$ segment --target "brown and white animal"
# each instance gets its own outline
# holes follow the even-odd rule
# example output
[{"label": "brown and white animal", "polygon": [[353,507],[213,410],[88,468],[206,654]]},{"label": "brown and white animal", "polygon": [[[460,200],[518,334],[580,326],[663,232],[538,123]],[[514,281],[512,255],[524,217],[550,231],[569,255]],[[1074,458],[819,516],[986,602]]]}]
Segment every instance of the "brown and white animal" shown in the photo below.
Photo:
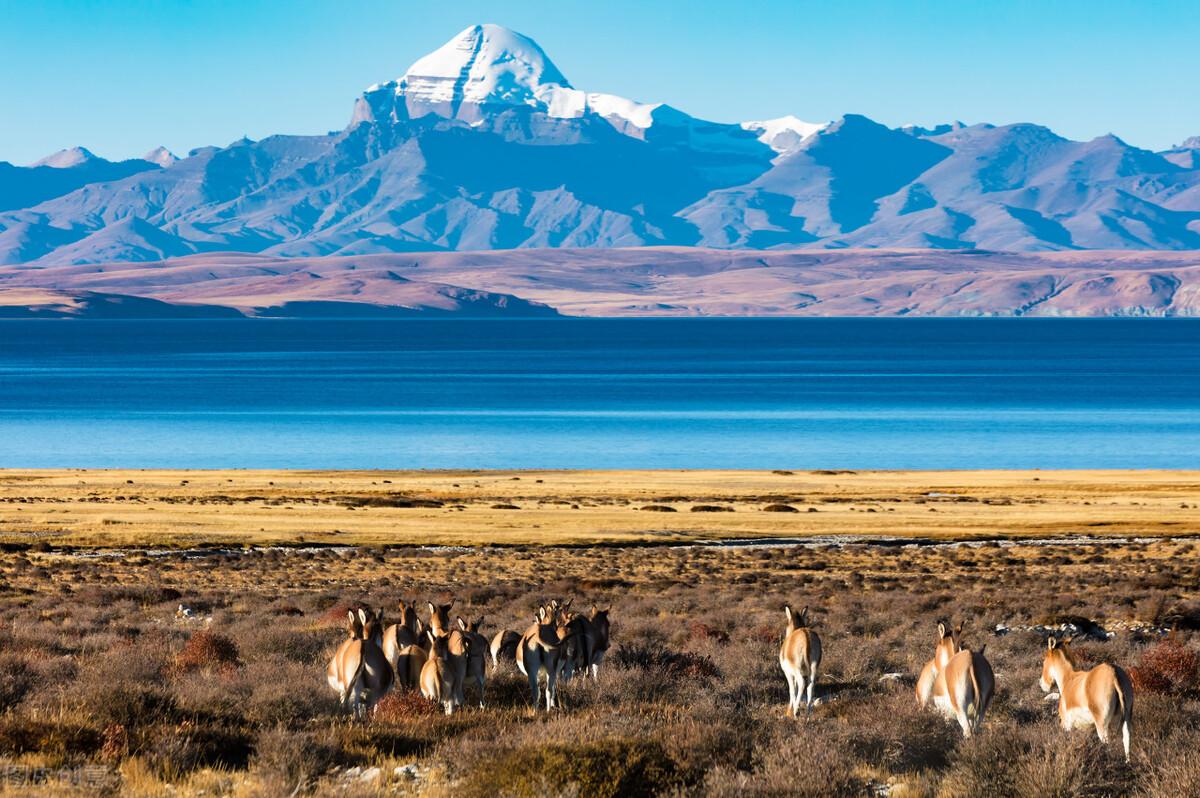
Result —
[{"label": "brown and white animal", "polygon": [[339,645],[327,669],[327,681],[338,694],[341,706],[360,719],[386,694],[393,684],[393,670],[379,645],[382,635],[382,611],[375,613],[368,609],[348,610],[349,637]]},{"label": "brown and white animal", "polygon": [[922,707],[931,698],[936,708],[948,717],[957,721],[966,739],[979,730],[994,694],[994,673],[984,655],[985,647],[976,652],[962,647],[937,671],[927,697],[921,702]]},{"label": "brown and white animal", "polygon": [[610,625],[609,616],[612,608],[611,604],[602,610],[593,605],[588,618],[591,629],[591,638],[586,666],[590,669],[593,681],[598,681],[598,670],[605,657],[610,645]]},{"label": "brown and white animal", "polygon": [[484,619],[480,618],[468,625],[460,616],[457,620],[459,629],[466,638],[467,643],[466,662],[464,685],[470,683],[477,685],[479,693],[479,706],[483,709],[486,675],[486,658],[488,651],[488,641],[479,631]]},{"label": "brown and white animal", "polygon": [[779,655],[779,662],[789,685],[789,716],[796,717],[802,700],[806,703],[807,712],[811,714],[814,698],[815,683],[822,656],[822,648],[820,639],[816,632],[807,626],[807,606],[797,616],[789,606],[784,606],[787,627]]},{"label": "brown and white animal", "polygon": [[521,640],[521,635],[513,630],[502,629],[495,634],[491,640],[489,650],[492,660],[492,673],[495,674],[498,670],[499,664],[502,659],[515,664],[516,653]]},{"label": "brown and white animal", "polygon": [[451,715],[458,704],[455,687],[455,667],[450,650],[450,639],[448,635],[436,636],[430,629],[426,634],[430,642],[429,656],[422,669],[420,676],[420,692],[427,699],[443,705],[445,714]]},{"label": "brown and white animal", "polygon": [[561,620],[558,614],[543,606],[538,611],[533,623],[522,636],[518,646],[516,659],[519,670],[529,679],[532,707],[536,711],[540,704],[539,687],[540,676],[543,672],[546,676],[545,706],[548,712],[557,705],[557,686],[565,645],[571,635],[571,631]]},{"label": "brown and white animal", "polygon": [[436,605],[432,602],[428,602],[428,608],[430,612],[430,618],[428,624],[428,628],[435,636],[440,637],[449,634],[452,628],[450,617],[450,612],[454,603],[453,598],[448,604]]},{"label": "brown and white animal", "polygon": [[420,674],[428,655],[422,643],[427,642],[416,609],[415,602],[400,603],[401,618],[399,623],[388,626],[383,633],[382,648],[385,655],[395,672],[397,684],[409,689],[414,689],[419,686]]},{"label": "brown and white animal", "polygon": [[462,619],[458,618],[455,625],[445,637],[448,641],[449,656],[453,675],[453,685],[455,706],[461,706],[465,704],[464,686],[474,641],[466,630],[466,626]]},{"label": "brown and white animal", "polygon": [[1069,731],[1076,728],[1094,727],[1101,742],[1107,743],[1111,727],[1119,719],[1126,762],[1130,755],[1130,738],[1133,709],[1133,690],[1129,676],[1121,667],[1103,663],[1088,671],[1075,671],[1073,657],[1066,642],[1060,643],[1055,637],[1048,637],[1040,684],[1044,692],[1050,692],[1051,686],[1056,687],[1059,694],[1058,711],[1062,729]]},{"label": "brown and white animal", "polygon": [[926,663],[918,679],[915,690],[918,705],[922,707],[926,706],[931,698],[934,682],[938,674],[959,650],[956,635],[960,635],[964,624],[960,621],[956,631],[951,631],[945,623],[939,622],[937,627],[938,631],[938,638],[933,658]]}]

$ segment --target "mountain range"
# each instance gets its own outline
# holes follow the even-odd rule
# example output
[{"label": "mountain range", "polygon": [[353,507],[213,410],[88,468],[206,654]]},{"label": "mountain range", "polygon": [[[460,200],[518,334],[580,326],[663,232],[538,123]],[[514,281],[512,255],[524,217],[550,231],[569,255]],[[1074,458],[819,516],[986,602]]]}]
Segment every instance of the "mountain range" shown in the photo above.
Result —
[{"label": "mountain range", "polygon": [[[794,117],[736,123],[707,122],[673,107],[578,90],[533,40],[498,25],[474,25],[414,64],[400,78],[369,87],[357,100],[345,129],[321,136],[280,135],[194,150],[181,159],[161,148],[131,161],[109,162],[78,146],[24,167],[0,163],[0,288],[69,291],[80,287],[66,277],[74,266],[185,261],[247,263],[313,259],[450,251],[696,247],[706,263],[722,251],[920,250],[1020,252],[1095,250],[1200,250],[1200,136],[1162,153],[1139,149],[1112,135],[1078,143],[1034,124],[888,127],[857,114],[817,124]],[[426,300],[457,305],[467,296],[490,307],[529,308],[481,279],[430,287]],[[68,282],[44,286],[51,273]]]}]

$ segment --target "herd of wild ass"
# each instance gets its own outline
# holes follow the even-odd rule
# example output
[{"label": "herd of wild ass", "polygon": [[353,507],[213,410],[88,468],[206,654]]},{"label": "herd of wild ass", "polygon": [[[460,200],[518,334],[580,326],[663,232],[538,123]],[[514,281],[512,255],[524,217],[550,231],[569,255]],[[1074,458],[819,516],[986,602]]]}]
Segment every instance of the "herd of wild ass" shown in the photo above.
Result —
[{"label": "herd of wild ass", "polygon": [[424,697],[442,705],[447,715],[466,703],[464,686],[471,683],[477,687],[479,706],[484,707],[486,660],[490,655],[493,674],[503,660],[511,660],[528,679],[532,704],[536,709],[541,703],[539,684],[545,682],[544,704],[548,711],[557,705],[557,682],[568,680],[578,671],[590,674],[595,681],[609,646],[609,609],[592,608],[588,614],[572,612],[571,602],[554,600],[539,608],[530,626],[522,634],[502,628],[489,640],[479,632],[483,619],[468,624],[461,616],[450,620],[453,603],[438,605],[428,602],[429,620],[420,619],[414,602],[400,603],[400,621],[384,628],[383,612],[364,608],[348,611],[349,637],[340,644],[326,671],[329,684],[338,693],[343,707],[360,718],[394,686],[419,690]]},{"label": "herd of wild ass", "polygon": [[[544,705],[547,710],[557,707],[557,682],[569,680],[577,672],[589,673],[595,681],[609,646],[609,608],[580,613],[571,611],[571,601],[553,600],[540,607],[524,633],[501,629],[489,640],[480,633],[482,618],[470,624],[460,616],[450,621],[451,604],[428,603],[429,619],[422,622],[414,602],[400,603],[400,621],[385,627],[382,612],[364,608],[348,611],[349,637],[340,644],[327,669],[328,684],[339,694],[343,708],[360,718],[394,685],[419,692],[427,699],[441,704],[448,715],[465,703],[464,685],[474,684],[482,708],[488,657],[494,674],[503,660],[511,660],[528,680],[533,709],[543,704],[540,686],[544,681]],[[1129,759],[1133,698],[1131,679],[1121,667],[1104,663],[1088,671],[1076,670],[1068,642],[1049,637],[1039,686],[1047,693],[1057,689],[1059,720],[1065,730],[1094,727],[1100,740],[1107,744],[1111,727],[1120,722],[1125,758]],[[994,694],[995,678],[982,646],[977,652],[960,646],[961,622],[956,631],[940,622],[934,654],[921,671],[915,688],[918,705],[934,707],[959,724],[966,738],[979,730]],[[778,658],[789,687],[788,715],[798,716],[802,701],[811,714],[822,653],[821,637],[808,624],[808,607],[797,613],[785,606],[787,624]]]}]

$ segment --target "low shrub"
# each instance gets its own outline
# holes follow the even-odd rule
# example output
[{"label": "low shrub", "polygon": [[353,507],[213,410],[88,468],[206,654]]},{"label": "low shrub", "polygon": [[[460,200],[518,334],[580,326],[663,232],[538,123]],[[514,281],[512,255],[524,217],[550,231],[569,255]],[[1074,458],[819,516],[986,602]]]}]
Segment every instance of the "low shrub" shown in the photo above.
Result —
[{"label": "low shrub", "polygon": [[321,775],[338,763],[340,755],[340,749],[328,734],[290,730],[283,726],[274,726],[260,731],[255,740],[251,764],[259,772],[265,788],[273,794],[285,795],[300,793],[316,777]]},{"label": "low shrub", "polygon": [[148,765],[163,778],[174,779],[201,768],[214,767],[243,770],[248,764],[252,751],[251,740],[241,731],[221,726],[184,721],[168,729],[146,729],[142,735],[139,751]]},{"label": "low shrub", "polygon": [[209,630],[200,630],[191,635],[180,652],[175,656],[173,664],[176,672],[185,673],[197,670],[212,671],[231,669],[239,665],[239,652],[236,644],[231,638]]},{"label": "low shrub", "polygon": [[32,687],[35,681],[35,674],[26,661],[21,657],[10,654],[0,655],[0,710],[8,708],[20,702]]},{"label": "low shrub", "polygon": [[729,634],[723,630],[712,626],[701,621],[693,621],[689,626],[689,639],[695,641],[713,641],[719,643],[725,643],[729,641]]},{"label": "low shrub", "polygon": [[92,753],[101,743],[101,736],[93,727],[76,723],[42,721],[16,715],[7,715],[0,719],[0,755],[11,756],[34,753],[50,759],[62,760]]},{"label": "low shrub", "polygon": [[392,723],[410,719],[428,717],[437,715],[441,710],[438,705],[411,690],[397,689],[384,696],[375,706],[372,718],[375,722]]},{"label": "low shrub", "polygon": [[503,795],[518,798],[566,794],[602,798],[656,796],[683,788],[682,778],[676,765],[657,741],[612,739],[594,743],[516,748],[499,754],[471,770],[455,792],[463,798]]},{"label": "low shrub", "polygon": [[612,656],[613,663],[618,667],[629,669],[634,668],[651,670],[671,679],[688,679],[706,683],[720,677],[720,671],[710,657],[689,652],[677,652],[661,647],[633,643],[619,645]]},{"label": "low shrub", "polygon": [[1197,690],[1198,669],[1200,660],[1194,650],[1172,639],[1167,639],[1147,648],[1140,657],[1138,665],[1130,669],[1129,673],[1135,689],[1151,692],[1173,694],[1194,694]]}]

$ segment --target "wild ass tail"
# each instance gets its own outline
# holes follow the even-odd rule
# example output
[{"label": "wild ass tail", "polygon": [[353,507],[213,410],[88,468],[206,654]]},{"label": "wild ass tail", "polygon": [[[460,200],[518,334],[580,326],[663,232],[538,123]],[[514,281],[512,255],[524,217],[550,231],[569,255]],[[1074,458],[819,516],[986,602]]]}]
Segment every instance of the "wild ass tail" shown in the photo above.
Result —
[{"label": "wild ass tail", "polygon": [[968,670],[972,685],[974,697],[973,701],[966,707],[966,710],[971,727],[973,731],[977,731],[982,721],[981,713],[983,700],[980,689],[975,667],[974,656],[973,654]]},{"label": "wild ass tail", "polygon": [[[1122,669],[1117,669],[1117,696],[1121,714],[1122,728],[1122,740],[1127,763],[1130,756],[1130,739],[1132,715],[1132,686],[1127,674]],[[1129,689],[1130,700],[1126,701],[1126,693]]]}]

